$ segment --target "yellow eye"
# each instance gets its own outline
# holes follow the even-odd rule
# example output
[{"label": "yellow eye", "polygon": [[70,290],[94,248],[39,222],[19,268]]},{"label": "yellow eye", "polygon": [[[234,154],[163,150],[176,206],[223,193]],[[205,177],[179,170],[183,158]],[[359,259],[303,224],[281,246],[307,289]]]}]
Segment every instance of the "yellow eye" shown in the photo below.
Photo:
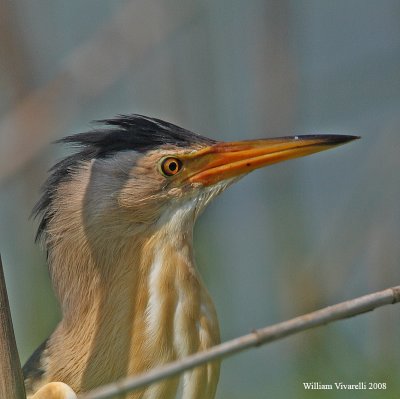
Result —
[{"label": "yellow eye", "polygon": [[182,166],[182,161],[177,158],[173,157],[168,157],[164,159],[163,159],[161,163],[161,169],[162,173],[166,176],[172,176],[176,174],[181,170]]}]

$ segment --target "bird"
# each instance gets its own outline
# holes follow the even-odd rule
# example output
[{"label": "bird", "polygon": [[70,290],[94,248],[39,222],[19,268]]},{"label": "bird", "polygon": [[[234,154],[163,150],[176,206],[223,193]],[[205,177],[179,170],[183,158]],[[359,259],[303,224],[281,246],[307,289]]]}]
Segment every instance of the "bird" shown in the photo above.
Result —
[{"label": "bird", "polygon": [[[102,120],[92,130],[64,137],[58,142],[74,147],[74,152],[52,166],[33,213],[40,220],[36,238],[46,250],[51,281],[63,315],[55,329],[26,362],[23,370],[28,397],[35,399],[73,399],[79,394],[127,376],[143,373],[153,368],[212,347],[220,342],[219,324],[215,307],[197,268],[193,247],[193,230],[196,219],[211,201],[228,187],[253,170],[286,160],[311,154],[347,143],[358,137],[347,135],[305,135],[226,142],[214,140],[159,119],[132,113]],[[219,378],[220,362],[214,361],[187,372],[182,376],[165,380],[122,397],[133,399],[173,399],[179,393],[183,399],[214,399]]]}]

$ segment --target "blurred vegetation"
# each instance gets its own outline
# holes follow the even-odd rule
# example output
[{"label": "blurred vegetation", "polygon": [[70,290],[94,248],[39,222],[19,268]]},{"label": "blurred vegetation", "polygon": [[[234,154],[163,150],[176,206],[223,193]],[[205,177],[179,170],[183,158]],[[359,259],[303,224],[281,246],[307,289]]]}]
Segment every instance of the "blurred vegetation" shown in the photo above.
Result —
[{"label": "blurred vegetation", "polygon": [[[48,168],[67,151],[49,143],[64,135],[89,129],[89,121],[109,117],[119,113],[140,113],[156,116],[217,139],[228,140],[308,133],[337,133],[361,135],[363,140],[339,149],[255,172],[223,194],[199,220],[196,231],[196,252],[199,268],[216,302],[224,341],[267,323],[274,323],[331,304],[399,283],[400,235],[400,134],[400,3],[395,0],[378,1],[258,0],[237,1],[219,0],[52,1],[4,0],[0,3],[0,244],[21,357],[23,361],[52,330],[59,316],[49,282],[44,255],[33,242],[36,223],[28,218]],[[217,398],[384,398],[400,398],[399,308],[387,308],[245,353],[224,362]],[[302,382],[340,383],[387,382],[388,390],[378,392],[306,391]]]}]

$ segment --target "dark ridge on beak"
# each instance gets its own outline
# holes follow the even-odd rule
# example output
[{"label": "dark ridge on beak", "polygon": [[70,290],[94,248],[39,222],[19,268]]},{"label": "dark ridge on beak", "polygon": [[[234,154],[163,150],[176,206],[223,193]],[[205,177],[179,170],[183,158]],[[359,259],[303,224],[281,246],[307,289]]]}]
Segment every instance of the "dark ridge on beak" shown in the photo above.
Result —
[{"label": "dark ridge on beak", "polygon": [[327,144],[342,144],[355,140],[362,138],[360,136],[346,135],[300,135],[298,136],[292,136],[291,138],[299,140],[314,140],[318,139],[322,141]]}]

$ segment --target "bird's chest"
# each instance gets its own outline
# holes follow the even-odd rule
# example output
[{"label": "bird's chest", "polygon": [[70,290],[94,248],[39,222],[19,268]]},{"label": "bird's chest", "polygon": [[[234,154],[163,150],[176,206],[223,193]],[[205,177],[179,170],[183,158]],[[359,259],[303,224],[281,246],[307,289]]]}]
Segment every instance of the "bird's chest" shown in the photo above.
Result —
[{"label": "bird's chest", "polygon": [[[153,259],[148,276],[141,282],[134,305],[131,348],[131,360],[129,366],[129,374],[135,374],[184,357],[196,352],[204,350],[220,342],[218,323],[214,306],[208,294],[194,270],[189,267],[183,260],[175,257],[167,261],[160,255],[156,255]],[[185,374],[184,393],[185,398],[197,398],[199,392],[206,398],[213,396],[206,395],[208,388],[212,393],[218,379],[219,364],[200,367],[196,373]],[[174,398],[178,387],[179,379],[171,379],[150,388],[146,392],[144,398]],[[192,388],[193,392],[187,390]]]}]

